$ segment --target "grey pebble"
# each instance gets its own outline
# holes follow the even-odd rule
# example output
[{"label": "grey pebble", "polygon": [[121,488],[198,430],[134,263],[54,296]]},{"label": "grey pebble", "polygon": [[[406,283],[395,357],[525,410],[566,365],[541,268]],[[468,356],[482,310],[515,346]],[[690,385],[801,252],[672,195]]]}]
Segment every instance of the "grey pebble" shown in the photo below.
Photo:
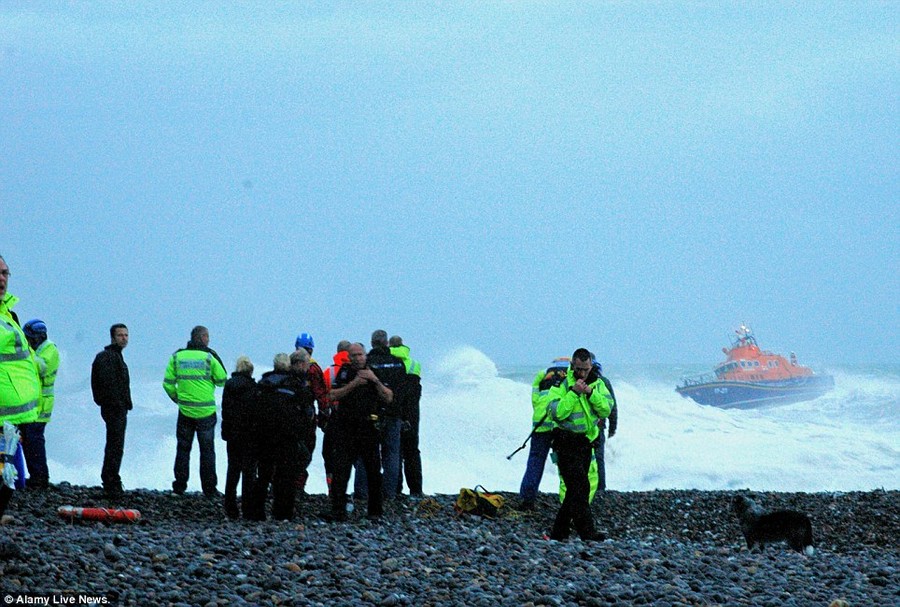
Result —
[{"label": "grey pebble", "polygon": [[734,492],[666,491],[627,493],[608,491],[594,506],[595,518],[610,538],[602,542],[542,540],[560,504],[554,495],[541,494],[535,512],[505,514],[493,520],[459,516],[451,509],[455,496],[433,496],[442,510],[427,516],[419,514],[412,499],[389,509],[380,525],[371,525],[360,511],[351,514],[349,523],[328,524],[308,514],[328,509],[326,496],[306,496],[302,512],[294,521],[257,523],[225,520],[220,504],[190,493],[177,499],[168,492],[127,491],[121,505],[142,510],[142,525],[64,523],[54,515],[62,503],[106,505],[100,489],[62,484],[40,493],[16,495],[9,508],[19,523],[4,527],[0,542],[0,578],[4,587],[48,594],[59,589],[109,594],[121,605],[169,604],[208,607],[223,605],[455,605],[496,607],[519,606],[720,604],[725,605],[823,605],[838,597],[853,605],[895,604],[900,592],[892,530],[900,527],[900,492],[853,492],[837,494],[759,494],[765,508],[791,507],[807,511],[813,522],[818,552],[810,558],[779,544],[748,552],[729,507]]}]

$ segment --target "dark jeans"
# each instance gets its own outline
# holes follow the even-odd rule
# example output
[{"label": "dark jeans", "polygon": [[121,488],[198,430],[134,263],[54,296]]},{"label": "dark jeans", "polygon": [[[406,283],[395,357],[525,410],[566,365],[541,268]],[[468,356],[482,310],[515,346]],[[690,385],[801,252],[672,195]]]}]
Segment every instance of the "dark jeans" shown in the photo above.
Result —
[{"label": "dark jeans", "polygon": [[189,466],[194,434],[196,434],[200,450],[200,473],[202,490],[206,495],[216,492],[217,480],[215,461],[214,436],[217,417],[215,413],[209,416],[197,419],[188,417],[179,412],[176,429],[177,449],[174,467],[174,474],[173,491],[182,492],[186,490],[189,477]]},{"label": "dark jeans", "polygon": [[46,422],[36,422],[19,425],[23,452],[29,475],[27,486],[39,488],[46,487],[49,481],[49,475],[45,447],[45,434]]},{"label": "dark jeans", "polygon": [[121,479],[119,474],[123,456],[125,435],[127,420],[127,408],[104,405],[101,409],[101,416],[106,426],[106,440],[101,477],[104,488],[116,490],[121,489]]},{"label": "dark jeans", "polygon": [[241,484],[241,511],[246,519],[248,515],[252,489],[256,478],[257,461],[253,446],[248,437],[236,436],[229,439],[226,443],[228,461],[227,468],[224,495],[224,504],[227,513],[237,513],[237,487],[239,480]]},{"label": "dark jeans", "polygon": [[419,448],[418,421],[411,425],[409,430],[401,431],[400,440],[400,454],[401,454],[398,484],[398,493],[402,493],[404,474],[410,495],[417,496],[422,495],[423,488],[421,454]]},{"label": "dark jeans", "polygon": [[[394,499],[401,481],[400,474],[400,449],[401,419],[394,417],[384,417],[382,421],[381,429],[378,433],[378,448],[380,452],[380,461],[383,469],[382,494],[385,499]],[[354,497],[368,497],[367,482],[368,474],[366,467],[362,461],[356,461],[356,474],[354,482]]]},{"label": "dark jeans", "polygon": [[584,435],[557,429],[553,431],[553,448],[556,453],[559,472],[566,486],[566,495],[555,520],[551,533],[551,539],[560,540],[568,538],[573,526],[582,539],[592,539],[595,532],[589,501],[589,484],[588,473],[592,456],[592,445]]},{"label": "dark jeans", "polygon": [[[315,452],[316,442],[316,435],[317,427],[313,421],[308,429],[303,442],[304,442],[307,453],[311,455]],[[296,479],[296,486],[299,491],[305,492],[305,486],[309,475],[307,469],[308,463],[298,471],[298,475]]]},{"label": "dark jeans", "polygon": [[533,503],[536,499],[544,471],[547,458],[553,442],[553,434],[549,431],[544,432],[535,432],[532,436],[530,442],[530,448],[525,473],[520,485],[519,497],[522,502],[528,504]]},{"label": "dark jeans", "polygon": [[9,502],[13,494],[13,490],[8,487],[5,483],[0,483],[0,518],[4,515]]},{"label": "dark jeans", "polygon": [[333,462],[334,445],[333,432],[331,422],[329,422],[323,431],[322,448],[322,455],[324,468],[326,475],[326,481],[328,494],[330,497],[333,478]]},{"label": "dark jeans", "polygon": [[383,512],[381,464],[379,449],[379,432],[369,420],[338,420],[328,422],[336,426],[329,431],[333,432],[332,487],[331,492],[332,512],[337,519],[346,517],[347,488],[353,463],[361,457],[367,478],[368,516],[381,516]]},{"label": "dark jeans", "polygon": [[252,495],[249,511],[246,515],[250,520],[265,521],[265,505],[271,483],[273,496],[272,517],[276,520],[291,520],[294,515],[294,505],[297,488],[296,481],[300,472],[309,465],[310,455],[304,440],[290,440],[283,444],[267,445],[260,445],[257,478],[253,486]]}]

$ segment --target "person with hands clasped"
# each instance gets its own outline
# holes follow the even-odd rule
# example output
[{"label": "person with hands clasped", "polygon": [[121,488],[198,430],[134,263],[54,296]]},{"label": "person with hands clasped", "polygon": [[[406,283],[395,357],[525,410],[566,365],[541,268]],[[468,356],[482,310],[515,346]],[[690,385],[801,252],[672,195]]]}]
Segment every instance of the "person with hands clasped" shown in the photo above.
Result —
[{"label": "person with hands clasped", "polygon": [[593,365],[591,353],[586,349],[580,348],[573,353],[570,368],[564,381],[558,386],[551,388],[548,396],[548,413],[555,426],[553,433],[553,448],[556,454],[559,471],[567,488],[566,494],[551,531],[550,539],[559,540],[567,539],[573,526],[582,540],[598,540],[606,538],[595,530],[589,502],[589,484],[588,473],[593,454],[592,444],[599,433],[598,420],[609,416],[613,404],[608,390]]},{"label": "person with hands clasped", "polygon": [[346,490],[353,462],[360,457],[366,470],[368,518],[379,519],[383,513],[382,480],[379,447],[381,426],[384,408],[393,402],[394,394],[367,365],[366,351],[362,344],[356,343],[349,347],[349,363],[342,366],[334,379],[328,396],[331,401],[340,401],[340,406],[331,415],[329,422],[329,432],[333,433],[333,476],[331,494],[331,513],[324,516],[329,520],[346,520]]}]

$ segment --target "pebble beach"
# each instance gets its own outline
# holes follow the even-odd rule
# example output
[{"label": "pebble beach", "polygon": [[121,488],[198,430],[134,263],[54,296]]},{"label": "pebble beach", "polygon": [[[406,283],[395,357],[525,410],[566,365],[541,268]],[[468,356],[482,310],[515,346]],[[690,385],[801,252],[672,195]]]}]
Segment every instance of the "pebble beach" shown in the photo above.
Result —
[{"label": "pebble beach", "polygon": [[[697,491],[605,492],[592,504],[598,529],[609,535],[605,542],[551,541],[544,538],[559,505],[555,495],[541,494],[535,511],[517,511],[515,494],[503,494],[507,503],[495,519],[456,514],[453,494],[401,499],[388,504],[382,521],[367,521],[361,504],[346,523],[329,523],[316,516],[329,507],[325,495],[308,495],[298,500],[299,511],[294,521],[257,523],[225,519],[220,500],[210,500],[195,492],[179,496],[164,491],[132,490],[113,502],[105,498],[100,488],[60,484],[47,490],[16,492],[0,530],[0,600],[5,604],[79,604],[200,606],[251,605],[424,605],[445,606],[718,605],[855,607],[900,605],[900,491],[829,493],[749,493],[765,510],[794,509],[807,513],[813,522],[816,550],[813,556],[802,555],[779,543],[749,552],[730,507],[735,491]],[[64,505],[134,508],[143,515],[138,523],[70,522],[56,515]]]}]

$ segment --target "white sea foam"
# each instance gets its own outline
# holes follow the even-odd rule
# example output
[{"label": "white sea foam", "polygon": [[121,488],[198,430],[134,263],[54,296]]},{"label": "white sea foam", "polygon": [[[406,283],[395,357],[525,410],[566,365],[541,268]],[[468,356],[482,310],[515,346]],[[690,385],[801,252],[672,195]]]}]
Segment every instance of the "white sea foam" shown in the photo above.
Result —
[{"label": "white sea foam", "polygon": [[[621,490],[649,490],[660,488],[732,489],[748,487],[757,490],[806,491],[840,491],[900,488],[900,434],[898,420],[900,377],[883,370],[855,371],[835,370],[835,391],[814,401],[758,410],[725,410],[701,406],[673,392],[680,372],[676,369],[631,367],[620,370],[608,367],[620,405],[619,433],[607,442],[607,473],[609,488]],[[426,493],[456,493],[460,487],[481,484],[492,490],[517,491],[525,467],[528,448],[509,460],[505,457],[523,442],[530,430],[530,372],[505,377],[488,357],[474,348],[460,348],[425,366],[423,382],[421,443]],[[171,488],[177,410],[163,392],[160,377],[134,371],[131,384],[136,408],[129,417],[122,477],[126,487]],[[86,381],[60,385],[53,420],[46,431],[51,481],[98,485],[106,432]],[[326,491],[321,456],[318,449],[311,466],[308,490],[317,494]],[[226,466],[225,445],[217,437],[217,468],[222,489]],[[558,482],[555,467],[548,462],[541,490],[554,491]],[[189,490],[200,490],[198,454],[194,448]]]}]

